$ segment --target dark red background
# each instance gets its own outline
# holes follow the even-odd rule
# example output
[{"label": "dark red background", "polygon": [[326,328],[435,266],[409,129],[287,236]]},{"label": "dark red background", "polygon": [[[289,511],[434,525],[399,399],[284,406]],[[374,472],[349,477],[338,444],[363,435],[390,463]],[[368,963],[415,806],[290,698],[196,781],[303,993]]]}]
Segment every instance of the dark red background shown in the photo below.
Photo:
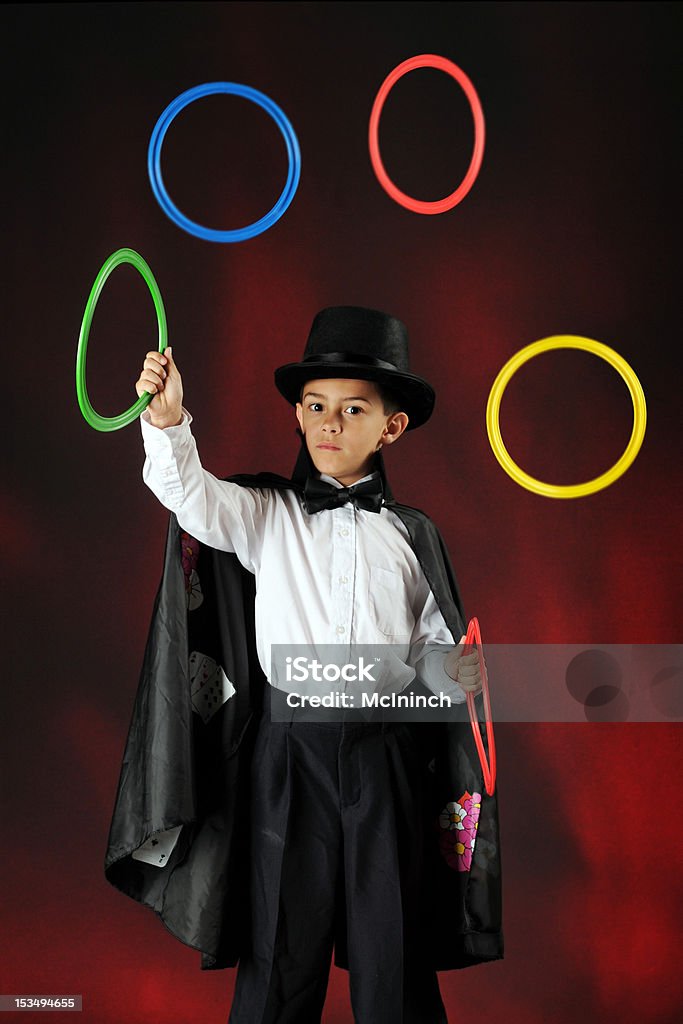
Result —
[{"label": "dark red background", "polygon": [[[329,304],[364,304],[397,314],[411,329],[413,368],[438,388],[435,416],[386,457],[394,493],[434,515],[449,546],[467,606],[492,642],[673,644],[681,641],[681,415],[678,238],[680,83],[675,71],[680,36],[676,4],[371,3],[175,4],[5,5],[2,9],[5,185],[4,420],[9,458],[2,507],[7,663],[3,713],[3,932],[0,992],[84,994],[84,1020],[105,1024],[226,1020],[235,972],[199,973],[199,956],[176,941],[152,915],[107,886],[102,869],[109,822],[161,558],[167,515],[140,481],[142,452],[138,428],[98,435],[82,419],[75,399],[74,362],[82,311],[95,274],[110,252],[127,245],[145,256],[159,282],[203,460],[214,472],[290,471],[298,447],[293,413],[273,388],[272,369],[300,356],[314,312]],[[505,893],[506,960],[439,977],[451,1021],[665,1021],[679,1016],[681,728],[676,724],[541,724],[501,725],[496,729]],[[635,463],[616,484],[588,498],[563,502],[537,497],[509,480],[491,453],[483,420],[489,388],[502,364],[525,344],[558,332],[585,335],[614,347],[636,370],[648,402],[647,435]],[[215,79],[246,83],[270,95],[290,116],[301,144],[303,171],[299,190],[287,214],[266,234],[237,246],[205,243],[180,231],[160,212],[146,176],[146,151],[152,127],[167,104],[186,88]],[[390,202],[372,174],[365,135],[372,101],[383,79],[399,62],[424,51],[442,54],[466,70],[479,93],[488,125],[484,165],[471,193],[457,209],[438,217],[417,216]],[[507,445],[528,472],[561,484],[587,479],[614,463],[630,436],[630,402],[621,378],[593,355],[565,351],[535,359],[516,375],[506,392],[501,421]],[[264,214],[282,187],[287,163],[279,134],[262,110],[237,98],[215,97],[189,107],[170,129],[163,155],[165,180],[174,199],[189,215],[217,227],[238,227]],[[468,164],[473,128],[463,93],[446,75],[425,69],[402,79],[388,99],[379,134],[385,163],[399,187],[424,199],[452,191]],[[155,342],[155,318],[144,285],[129,267],[109,279],[91,334],[89,385],[94,405],[109,415],[129,405],[142,356]],[[345,973],[332,971],[325,1024],[351,1022]]]}]

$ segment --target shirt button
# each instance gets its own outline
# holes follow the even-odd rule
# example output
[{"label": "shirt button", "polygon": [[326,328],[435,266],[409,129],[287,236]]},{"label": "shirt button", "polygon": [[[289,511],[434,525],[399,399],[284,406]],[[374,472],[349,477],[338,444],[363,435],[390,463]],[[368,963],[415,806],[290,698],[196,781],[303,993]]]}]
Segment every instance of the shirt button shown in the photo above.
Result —
[{"label": "shirt button", "polygon": [[349,535],[349,531],[348,528],[342,528],[340,531],[340,535],[345,537]]},{"label": "shirt button", "polygon": [[339,634],[343,634],[345,631],[345,627],[339,624],[336,628],[336,633]]},{"label": "shirt button", "polygon": [[344,584],[348,583],[348,577],[344,576],[340,576],[339,578],[339,582],[340,584]]}]

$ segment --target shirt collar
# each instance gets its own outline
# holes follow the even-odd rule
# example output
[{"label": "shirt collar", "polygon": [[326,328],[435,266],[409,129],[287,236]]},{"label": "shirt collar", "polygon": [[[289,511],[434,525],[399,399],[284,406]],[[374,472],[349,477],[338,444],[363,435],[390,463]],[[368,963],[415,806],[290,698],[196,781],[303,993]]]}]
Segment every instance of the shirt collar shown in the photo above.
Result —
[{"label": "shirt collar", "polygon": [[[340,489],[346,485],[343,485],[333,477],[323,473],[318,473],[317,475],[319,479],[332,485]],[[374,478],[378,476],[379,472],[376,470],[358,480],[354,481],[354,485]]]}]

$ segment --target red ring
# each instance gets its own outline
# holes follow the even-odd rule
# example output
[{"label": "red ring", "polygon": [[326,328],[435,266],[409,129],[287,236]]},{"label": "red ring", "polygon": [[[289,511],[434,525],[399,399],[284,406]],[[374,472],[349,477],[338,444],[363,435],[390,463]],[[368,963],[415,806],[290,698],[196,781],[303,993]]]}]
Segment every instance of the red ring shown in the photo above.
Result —
[{"label": "red ring", "polygon": [[[496,752],[487,673],[483,660],[481,664],[482,674],[482,688],[489,756],[488,763],[481,736],[477,712],[472,692],[467,693],[466,699],[470,720],[482,770],[486,790],[489,795],[493,795],[495,790],[496,774]],[[476,645],[481,654],[482,648],[480,626],[477,618],[473,617],[469,622],[464,647]]]},{"label": "red ring", "polygon": [[[391,198],[409,210],[422,214],[439,214],[451,209],[461,201],[470,190],[478,174],[483,158],[485,135],[484,115],[478,96],[469,78],[457,65],[443,57],[431,54],[424,54],[410,58],[399,65],[388,75],[377,93],[370,116],[369,129],[369,146],[371,162],[379,183]],[[428,67],[444,71],[456,80],[463,89],[470,105],[474,121],[474,144],[471,162],[461,183],[453,193],[439,201],[420,201],[401,191],[390,179],[385,169],[379,152],[378,129],[382,109],[389,92],[398,79],[410,71],[421,67]]]}]

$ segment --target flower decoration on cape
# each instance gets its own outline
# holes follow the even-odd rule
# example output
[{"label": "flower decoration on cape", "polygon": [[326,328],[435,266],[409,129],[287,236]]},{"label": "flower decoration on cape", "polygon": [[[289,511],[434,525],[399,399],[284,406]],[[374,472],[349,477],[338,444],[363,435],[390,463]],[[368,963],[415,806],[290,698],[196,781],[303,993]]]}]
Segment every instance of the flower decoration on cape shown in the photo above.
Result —
[{"label": "flower decoration on cape", "polygon": [[440,833],[439,844],[442,855],[451,868],[461,871],[470,871],[481,807],[481,794],[477,792],[471,794],[466,790],[457,801],[449,802],[439,816]]},{"label": "flower decoration on cape", "polygon": [[189,534],[183,531],[181,535],[181,558],[185,582],[187,604],[188,610],[193,610],[202,604],[203,598],[200,582],[196,569],[200,547],[199,542]]}]

